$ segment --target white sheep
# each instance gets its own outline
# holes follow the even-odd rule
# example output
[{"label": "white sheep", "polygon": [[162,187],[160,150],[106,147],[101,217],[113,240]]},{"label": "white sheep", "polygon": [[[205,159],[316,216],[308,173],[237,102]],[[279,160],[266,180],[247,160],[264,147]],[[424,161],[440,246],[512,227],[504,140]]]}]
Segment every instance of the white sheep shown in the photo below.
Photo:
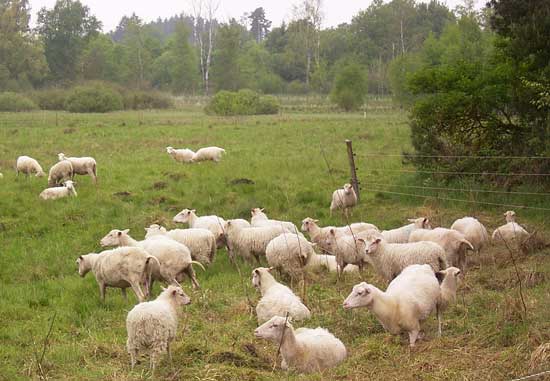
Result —
[{"label": "white sheep", "polygon": [[66,197],[72,196],[77,197],[77,193],[75,188],[75,184],[72,180],[68,180],[64,182],[62,187],[55,187],[47,188],[42,191],[39,196],[43,200],[53,200]]},{"label": "white sheep", "polygon": [[169,155],[177,162],[184,163],[192,163],[193,161],[193,155],[195,154],[192,150],[185,148],[187,149],[175,149],[172,147],[166,147],[166,150]]},{"label": "white sheep", "polygon": [[515,218],[516,214],[514,211],[507,211],[504,215],[507,223],[495,229],[492,235],[492,241],[503,241],[510,244],[515,242],[517,246],[518,245],[528,238],[529,234],[522,226],[515,222]]},{"label": "white sheep", "polygon": [[456,230],[463,234],[467,240],[471,243],[474,248],[474,250],[478,255],[484,247],[489,243],[489,237],[486,229],[484,225],[474,217],[464,217],[457,220],[451,225],[451,229]]},{"label": "white sheep", "polygon": [[[313,252],[306,266],[306,270],[316,271],[322,268],[327,270],[330,272],[339,272],[340,269],[337,263],[335,255],[318,254]],[[343,272],[346,273],[356,273],[359,271],[359,267],[355,265],[349,264],[345,266]]]},{"label": "white sheep", "polygon": [[423,218],[409,219],[410,224],[395,229],[387,230],[382,231],[381,233],[384,240],[389,243],[408,243],[410,234],[415,230],[420,229],[432,229],[429,219],[422,217]]},{"label": "white sheep", "polygon": [[254,227],[277,226],[283,226],[285,230],[291,233],[302,235],[299,231],[294,223],[287,221],[285,221],[270,219],[268,217],[264,212],[264,208],[253,208],[251,211],[251,226]]},{"label": "white sheep", "polygon": [[407,266],[415,264],[427,264],[431,266],[434,272],[447,268],[446,257],[444,249],[439,245],[433,242],[426,241],[410,243],[398,244],[388,243],[384,240],[379,238],[373,238],[366,241],[366,251],[367,261],[372,264],[376,272],[380,275],[387,281],[391,281],[403,271]]},{"label": "white sheep", "polygon": [[208,265],[212,263],[216,254],[216,239],[212,232],[206,229],[197,229],[193,228],[187,229],[175,229],[168,231],[163,227],[157,224],[152,224],[149,228],[145,228],[146,232],[145,239],[159,235],[167,237],[183,244],[188,247],[191,253],[191,258],[203,264]]},{"label": "white sheep", "polygon": [[266,257],[268,264],[272,267],[293,277],[299,276],[309,261],[310,258],[314,253],[313,245],[304,238],[298,235],[291,233],[283,233],[270,241],[266,249]]},{"label": "white sheep", "polygon": [[222,218],[214,215],[204,216],[197,216],[195,209],[184,209],[173,218],[173,222],[186,224],[187,223],[190,228],[201,228],[210,230],[216,238],[217,242],[217,248],[223,247],[225,243],[224,236],[224,226],[225,220]]},{"label": "white sheep", "polygon": [[[439,271],[435,274],[440,284],[440,295],[437,304],[437,312],[439,317],[456,299],[456,293],[461,281],[462,271],[455,267],[448,267],[447,269]],[[442,319],[438,318],[438,330],[439,336],[441,336],[442,330]]]},{"label": "white sheep", "polygon": [[343,304],[343,309],[351,309],[365,306],[374,314],[385,330],[395,335],[399,334],[403,331],[408,332],[410,345],[413,348],[420,333],[421,324],[431,313],[436,307],[440,294],[440,286],[432,268],[428,265],[411,265],[406,268],[390,283],[385,292],[370,284],[362,282],[354,286],[352,291]]},{"label": "white sheep", "polygon": [[280,350],[282,358],[281,367],[284,370],[293,369],[301,373],[309,373],[318,372],[324,369],[332,368],[344,361],[347,355],[346,348],[342,342],[327,330],[319,327],[315,329],[303,328],[295,330],[285,317],[275,316],[255,330],[255,337],[271,341],[280,346]]},{"label": "white sheep", "polygon": [[332,200],[330,206],[330,214],[331,216],[333,211],[341,208],[347,217],[349,213],[357,204],[357,196],[352,184],[346,183],[343,188],[335,190],[332,195]]},{"label": "white sheep", "polygon": [[[126,288],[131,287],[135,293],[139,301],[144,301],[147,295],[148,289],[154,269],[159,266],[158,260],[154,257],[150,255],[143,249],[135,247],[121,247],[110,250],[106,250],[98,254],[94,253],[79,256],[76,262],[78,266],[79,275],[83,277],[91,270],[95,276],[99,287],[101,301],[104,301],[107,287],[121,288],[123,295],[126,300]],[[141,287],[142,284],[145,288],[145,294]]]},{"label": "white sheep", "polygon": [[[153,272],[153,280],[158,280],[163,281],[168,284],[179,284],[183,279],[185,273],[190,279],[194,289],[200,287],[195,275],[192,264],[196,264],[205,269],[200,262],[193,261],[189,250],[186,246],[178,242],[162,237],[154,237],[141,241],[137,241],[128,235],[129,229],[123,230],[114,229],[99,241],[102,246],[126,246],[139,247],[158,259],[160,267]],[[149,290],[151,292],[152,283]]]},{"label": "white sheep", "polygon": [[419,229],[412,232],[409,238],[409,242],[430,241],[438,244],[445,250],[446,256],[446,261],[448,265],[457,267],[464,271],[466,270],[466,250],[474,250],[473,246],[465,237],[462,233],[453,229],[439,228],[432,229],[434,230]]},{"label": "white sheep", "polygon": [[231,220],[225,221],[224,229],[230,256],[232,260],[235,255],[241,257],[250,262],[255,258],[258,263],[260,263],[260,257],[265,256],[267,247],[271,240],[286,232],[284,228],[280,226],[254,227],[244,228],[239,224],[234,225]]},{"label": "white sheep", "polygon": [[163,291],[154,301],[144,302],[137,305],[128,313],[126,321],[127,333],[127,350],[131,358],[131,367],[133,371],[140,351],[144,350],[149,352],[150,356],[150,367],[153,373],[154,373],[158,359],[162,353],[167,352],[171,361],[170,345],[176,336],[178,324],[178,311],[180,307],[187,305],[191,302],[190,298],[184,293],[181,287],[171,285]]},{"label": "white sheep", "polygon": [[311,314],[309,310],[302,302],[299,297],[295,295],[291,289],[284,285],[276,281],[270,272],[270,268],[259,267],[252,271],[252,283],[254,287],[260,290],[262,297],[256,307],[256,311],[258,323],[260,324],[270,319],[274,316],[286,316],[287,313],[294,320],[298,321],[311,318]]},{"label": "white sheep", "polygon": [[66,157],[64,153],[58,153],[58,159],[60,162],[66,160],[72,164],[73,168],[73,177],[75,174],[82,175],[88,175],[92,177],[94,183],[98,182],[97,181],[97,165],[95,159],[91,157]]},{"label": "white sheep", "polygon": [[50,169],[48,177],[48,186],[52,187],[63,182],[67,180],[72,180],[74,176],[74,171],[71,162],[65,160],[57,163],[53,165]]},{"label": "white sheep", "polygon": [[45,173],[40,165],[37,160],[28,156],[19,156],[16,161],[16,174],[18,178],[20,172],[23,173],[27,177],[34,172],[36,177],[44,177]]},{"label": "white sheep", "polygon": [[220,162],[222,158],[222,154],[226,153],[225,149],[217,147],[206,147],[200,149],[193,155],[192,160],[194,162],[209,161]]},{"label": "white sheep", "polygon": [[337,237],[335,229],[331,229],[327,239],[327,243],[331,249],[336,258],[338,269],[344,269],[349,264],[357,265],[361,271],[364,265],[367,261],[366,248],[366,243],[364,239],[356,236],[348,235],[344,235]]}]

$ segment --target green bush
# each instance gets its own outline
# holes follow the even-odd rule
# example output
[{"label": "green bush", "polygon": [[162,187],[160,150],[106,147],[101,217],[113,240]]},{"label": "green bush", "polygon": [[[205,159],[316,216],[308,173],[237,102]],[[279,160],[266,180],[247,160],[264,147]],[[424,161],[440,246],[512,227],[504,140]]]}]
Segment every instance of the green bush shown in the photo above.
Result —
[{"label": "green bush", "polygon": [[298,80],[293,80],[295,81],[290,82],[287,87],[287,93],[293,95],[304,95],[308,93],[309,91],[307,84],[304,83]]},{"label": "green bush", "polygon": [[174,107],[174,103],[172,97],[168,95],[159,92],[153,91],[128,91],[124,93],[124,108],[127,109],[139,110],[146,109],[168,109]]},{"label": "green bush", "polygon": [[237,115],[250,115],[271,114],[275,114],[279,112],[280,105],[277,99],[271,96],[261,96],[252,90],[244,89],[237,92],[232,92],[223,90],[214,95],[205,110],[208,114],[212,114],[224,116]]},{"label": "green bush", "polygon": [[69,93],[67,90],[61,89],[53,89],[47,89],[35,91],[30,93],[30,97],[35,101],[42,110],[64,110],[66,101]]},{"label": "green bush", "polygon": [[100,84],[94,84],[96,85],[79,86],[74,88],[65,103],[65,109],[68,111],[78,113],[102,113],[124,109],[123,97],[118,91],[106,85]]},{"label": "green bush", "polygon": [[279,113],[280,107],[280,103],[278,99],[274,96],[268,95],[269,96],[264,96],[260,98],[260,102],[258,106],[258,110],[257,114],[266,115],[271,114],[275,114]]},{"label": "green bush", "polygon": [[29,98],[21,94],[10,92],[4,92],[0,94],[0,112],[12,112],[29,111],[38,109],[38,106]]},{"label": "green bush", "polygon": [[334,85],[330,95],[331,101],[346,111],[350,111],[358,109],[364,102],[368,89],[368,85],[366,71],[359,64],[353,63],[348,63],[339,68],[336,75]]}]

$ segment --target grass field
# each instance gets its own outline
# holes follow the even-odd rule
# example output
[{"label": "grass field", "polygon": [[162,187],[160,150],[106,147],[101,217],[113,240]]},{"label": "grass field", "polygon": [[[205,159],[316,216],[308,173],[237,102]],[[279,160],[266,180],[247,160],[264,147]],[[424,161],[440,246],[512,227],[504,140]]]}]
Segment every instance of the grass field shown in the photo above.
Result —
[{"label": "grass field", "polygon": [[[217,214],[227,218],[248,218],[251,207],[263,206],[270,217],[299,222],[307,216],[318,218],[323,225],[343,223],[338,216],[329,218],[330,192],[350,180],[344,138],[353,139],[363,186],[368,190],[367,174],[381,183],[414,183],[414,175],[388,171],[402,168],[401,158],[370,159],[360,155],[371,152],[399,153],[410,146],[406,114],[396,111],[374,111],[364,115],[295,113],[269,117],[227,118],[206,117],[201,111],[190,108],[183,111],[114,113],[105,115],[78,115],[47,113],[0,114],[0,170],[5,176],[0,182],[0,380],[39,378],[83,380],[129,380],[149,378],[145,364],[130,372],[126,344],[125,318],[135,301],[133,293],[126,304],[118,290],[108,289],[104,305],[99,300],[97,285],[91,273],[83,280],[77,274],[75,261],[78,255],[100,251],[99,241],[111,228],[128,228],[135,238],[142,239],[145,226],[157,222],[173,228],[172,217],[185,207],[197,209],[198,214]],[[276,346],[254,339],[253,332],[257,325],[246,298],[255,303],[259,296],[250,284],[250,266],[239,264],[243,279],[222,250],[206,273],[196,269],[203,289],[194,293],[187,282],[184,286],[193,302],[182,314],[172,365],[164,359],[156,375],[158,379],[177,380],[507,380],[550,368],[549,355],[530,359],[537,346],[550,342],[550,248],[517,258],[518,274],[505,247],[494,247],[474,260],[455,305],[446,312],[443,338],[437,338],[435,316],[425,322],[426,338],[411,353],[404,338],[388,335],[368,310],[343,311],[341,304],[354,285],[363,279],[384,289],[384,283],[369,269],[362,275],[350,275],[339,281],[331,274],[310,274],[306,300],[314,317],[304,325],[326,327],[345,343],[350,354],[344,365],[320,375],[300,376],[273,369]],[[384,229],[403,225],[408,217],[428,215],[436,225],[449,226],[455,218],[474,213],[491,229],[501,224],[505,208],[365,191],[353,219],[371,222]],[[46,170],[55,162],[58,151],[71,155],[94,156],[98,163],[99,184],[96,188],[88,177],[77,177],[78,198],[42,203],[37,197],[46,184],[45,178],[16,179],[12,169],[16,156],[24,154],[37,158]],[[219,145],[228,151],[222,163],[185,166],[174,163],[164,151],[168,147]],[[517,211],[521,223],[548,236],[548,216],[542,211]],[[507,198],[504,203],[550,207],[549,198]],[[524,315],[518,293],[517,273],[521,278],[527,311]],[[449,197],[470,199],[474,196],[441,192]],[[499,203],[499,195],[489,195],[487,199]],[[55,315],[49,340],[43,343]],[[46,350],[39,372],[38,361]]]}]

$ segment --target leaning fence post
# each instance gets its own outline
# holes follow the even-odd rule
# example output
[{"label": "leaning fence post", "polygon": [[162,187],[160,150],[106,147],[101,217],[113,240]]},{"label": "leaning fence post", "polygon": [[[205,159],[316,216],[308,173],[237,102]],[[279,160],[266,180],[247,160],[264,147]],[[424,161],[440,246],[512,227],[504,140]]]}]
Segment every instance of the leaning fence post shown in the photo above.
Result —
[{"label": "leaning fence post", "polygon": [[352,141],[348,139],[345,140],[347,147],[348,159],[350,167],[351,181],[351,183],[354,189],[357,196],[357,197],[358,202],[360,197],[359,190],[359,182],[357,178],[356,168],[355,163],[353,150],[352,145]]}]

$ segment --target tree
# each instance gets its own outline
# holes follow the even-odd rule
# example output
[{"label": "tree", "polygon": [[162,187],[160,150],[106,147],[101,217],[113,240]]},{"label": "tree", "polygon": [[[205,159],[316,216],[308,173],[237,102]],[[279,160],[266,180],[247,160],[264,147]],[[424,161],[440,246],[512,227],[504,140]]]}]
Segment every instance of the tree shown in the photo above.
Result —
[{"label": "tree", "polygon": [[337,72],[334,85],[331,94],[331,101],[337,104],[346,111],[351,111],[356,109],[363,105],[368,89],[367,76],[365,70],[358,63],[343,63]]},{"label": "tree", "polygon": [[81,67],[81,77],[88,80],[105,80],[117,82],[122,80],[121,74],[123,71],[117,56],[116,46],[112,39],[106,35],[102,34],[98,34],[89,41],[81,56],[81,62],[79,66]]},{"label": "tree", "polygon": [[297,4],[293,6],[293,17],[296,22],[295,39],[300,42],[302,48],[305,52],[306,64],[305,79],[306,85],[309,85],[310,76],[312,69],[311,64],[314,59],[316,66],[320,66],[320,48],[321,44],[320,39],[323,16],[322,9],[322,0],[302,0]]},{"label": "tree", "polygon": [[250,21],[250,32],[255,39],[257,43],[261,43],[266,37],[268,33],[271,26],[272,22],[266,19],[265,12],[263,7],[259,7],[254,10],[248,17]]},{"label": "tree", "polygon": [[217,48],[214,55],[212,70],[216,90],[238,90],[240,87],[240,69],[238,65],[238,61],[242,44],[241,37],[243,32],[243,28],[235,19],[231,19],[228,24],[224,24],[218,29],[216,41]]},{"label": "tree", "polygon": [[194,38],[199,46],[199,58],[201,71],[205,94],[209,96],[209,91],[210,69],[212,61],[212,55],[214,44],[216,24],[215,16],[220,4],[220,0],[191,0],[193,12],[194,22],[193,31],[194,29]]}]

